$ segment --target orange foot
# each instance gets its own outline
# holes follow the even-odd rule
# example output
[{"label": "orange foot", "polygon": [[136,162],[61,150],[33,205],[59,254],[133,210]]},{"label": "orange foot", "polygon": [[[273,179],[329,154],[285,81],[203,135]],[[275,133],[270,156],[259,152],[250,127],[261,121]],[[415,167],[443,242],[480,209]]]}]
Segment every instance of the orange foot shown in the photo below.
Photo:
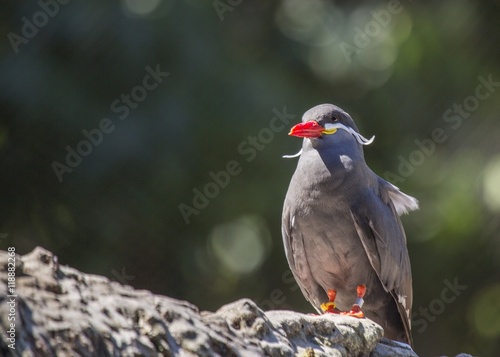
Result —
[{"label": "orange foot", "polygon": [[363,285],[358,285],[357,288],[357,298],[354,303],[350,311],[348,312],[343,312],[341,313],[342,315],[351,316],[358,318],[364,318],[365,316],[361,308],[364,302],[363,298],[366,292],[366,287],[363,283]]},{"label": "orange foot", "polygon": [[332,289],[329,289],[327,293],[329,300],[329,302],[321,304],[321,308],[325,313],[340,314],[340,310],[336,308],[335,299],[336,295],[336,291]]}]

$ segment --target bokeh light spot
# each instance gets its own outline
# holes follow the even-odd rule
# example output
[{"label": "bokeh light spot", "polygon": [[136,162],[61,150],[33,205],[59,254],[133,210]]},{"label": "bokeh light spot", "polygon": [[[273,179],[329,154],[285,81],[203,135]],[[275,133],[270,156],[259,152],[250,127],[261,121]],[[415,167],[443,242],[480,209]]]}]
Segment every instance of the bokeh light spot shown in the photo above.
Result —
[{"label": "bokeh light spot", "polygon": [[270,246],[270,235],[269,231],[261,218],[256,216],[244,216],[232,222],[219,225],[212,230],[209,240],[209,246],[220,266],[229,273],[238,275],[251,273],[260,267],[268,253]]},{"label": "bokeh light spot", "polygon": [[334,10],[331,5],[321,0],[314,0],[306,2],[299,0],[285,0],[282,4],[278,11],[276,21],[282,32],[289,38],[311,45],[325,44],[332,41],[332,37],[336,36],[334,32],[330,31],[331,27],[336,24],[336,14],[339,12]]},{"label": "bokeh light spot", "polygon": [[276,22],[283,34],[289,38],[301,43],[302,48],[300,52],[303,58],[316,75],[324,80],[335,82],[346,80],[354,81],[358,86],[366,89],[379,87],[388,81],[394,72],[393,68],[398,57],[401,45],[408,39],[412,31],[412,20],[406,11],[390,12],[387,6],[376,8],[362,6],[355,8],[350,12],[346,12],[341,8],[322,0],[315,0],[311,2],[304,2],[297,0],[285,0],[281,4],[276,17]]},{"label": "bokeh light spot", "polygon": [[362,55],[358,56],[360,64],[364,67],[370,70],[379,71],[392,67],[397,57],[397,48],[390,38],[389,38],[381,44],[365,50]]},{"label": "bokeh light spot", "polygon": [[500,154],[492,159],[490,161],[483,173],[483,199],[485,203],[491,210],[496,211],[500,211]]},{"label": "bokeh light spot", "polygon": [[478,333],[483,336],[489,338],[500,337],[500,284],[496,283],[489,286],[477,294],[472,305],[472,318],[473,324]]},{"label": "bokeh light spot", "polygon": [[157,8],[161,1],[162,0],[122,0],[122,5],[127,13],[138,16],[144,16],[148,15]]}]

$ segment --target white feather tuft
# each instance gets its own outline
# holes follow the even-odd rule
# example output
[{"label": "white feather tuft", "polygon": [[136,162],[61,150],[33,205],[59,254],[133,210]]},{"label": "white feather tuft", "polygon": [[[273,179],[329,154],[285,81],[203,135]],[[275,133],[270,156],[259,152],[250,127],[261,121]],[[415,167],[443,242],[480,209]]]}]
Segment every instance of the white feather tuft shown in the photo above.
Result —
[{"label": "white feather tuft", "polygon": [[419,203],[417,199],[402,192],[400,190],[397,186],[389,183],[391,189],[388,191],[389,197],[392,201],[398,215],[406,214],[419,208]]},{"label": "white feather tuft", "polygon": [[282,157],[287,159],[292,158],[294,158],[300,156],[302,153],[302,148],[297,154],[289,155],[283,155]]},{"label": "white feather tuft", "polygon": [[337,129],[341,129],[346,131],[352,134],[361,145],[367,145],[371,144],[374,140],[376,136],[372,136],[372,137],[373,138],[367,139],[363,136],[355,131],[355,130],[340,123],[328,123],[326,124],[325,125],[325,129],[328,130]]}]

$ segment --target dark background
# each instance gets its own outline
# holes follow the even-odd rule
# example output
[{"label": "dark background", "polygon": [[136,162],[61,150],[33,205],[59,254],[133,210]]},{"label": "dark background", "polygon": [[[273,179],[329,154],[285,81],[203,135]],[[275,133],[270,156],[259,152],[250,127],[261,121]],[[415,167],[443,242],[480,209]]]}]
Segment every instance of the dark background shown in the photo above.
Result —
[{"label": "dark background", "polygon": [[[40,245],[56,253],[61,263],[158,293],[192,302],[209,311],[243,296],[256,300],[262,307],[313,312],[287,272],[280,231],[282,202],[297,159],[284,160],[280,156],[297,152],[302,142],[285,134],[307,109],[322,102],[334,103],[349,111],[366,137],[376,136],[376,141],[365,149],[367,163],[381,176],[390,171],[392,182],[421,201],[421,210],[403,218],[414,272],[414,336],[417,352],[423,356],[468,353],[483,356],[500,355],[500,153],[500,91],[500,7],[498,1],[392,2],[332,2],[317,0],[233,1],[218,13],[211,1],[175,0],[70,1],[57,6],[47,0],[47,11],[38,2],[3,2],[0,17],[0,249],[14,246],[21,255]],[[115,130],[102,136],[78,165],[58,178],[52,166],[55,161],[66,166],[67,149],[85,149],[83,130],[97,129],[104,118],[110,118]],[[127,114],[111,110],[111,104],[143,83],[148,67],[170,74]],[[205,190],[214,196],[185,223],[178,205],[193,205],[194,189]],[[222,172],[233,159],[241,170],[216,196],[210,172]],[[295,116],[283,129],[270,132],[270,119],[284,109]],[[475,91],[482,79],[498,83],[479,90],[479,100]],[[436,128],[442,129],[438,141],[431,135]],[[469,109],[455,114],[464,103]],[[354,50],[346,57],[342,48]],[[427,145],[421,150],[415,140]],[[35,20],[41,26],[29,28]],[[257,137],[252,150],[251,137]]]}]

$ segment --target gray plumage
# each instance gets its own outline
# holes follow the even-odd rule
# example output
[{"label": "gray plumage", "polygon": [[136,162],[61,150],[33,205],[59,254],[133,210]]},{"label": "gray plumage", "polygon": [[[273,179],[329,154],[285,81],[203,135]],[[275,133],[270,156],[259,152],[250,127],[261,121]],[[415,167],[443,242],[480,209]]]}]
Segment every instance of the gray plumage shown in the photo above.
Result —
[{"label": "gray plumage", "polygon": [[[340,129],[336,133],[314,138],[305,138],[300,158],[285,199],[283,212],[282,229],[285,251],[291,269],[306,299],[321,313],[320,305],[328,301],[327,290],[332,289],[337,291],[336,304],[341,311],[349,311],[356,297],[356,286],[364,283],[367,287],[363,309],[366,316],[384,327],[386,337],[411,344],[412,276],[405,235],[399,215],[418,208],[417,200],[403,193],[395,186],[377,176],[365,163],[362,146],[351,133]],[[322,104],[311,109],[303,115],[303,122],[314,120],[323,126],[327,123],[341,123],[359,132],[351,117],[339,107],[329,104]]]}]

